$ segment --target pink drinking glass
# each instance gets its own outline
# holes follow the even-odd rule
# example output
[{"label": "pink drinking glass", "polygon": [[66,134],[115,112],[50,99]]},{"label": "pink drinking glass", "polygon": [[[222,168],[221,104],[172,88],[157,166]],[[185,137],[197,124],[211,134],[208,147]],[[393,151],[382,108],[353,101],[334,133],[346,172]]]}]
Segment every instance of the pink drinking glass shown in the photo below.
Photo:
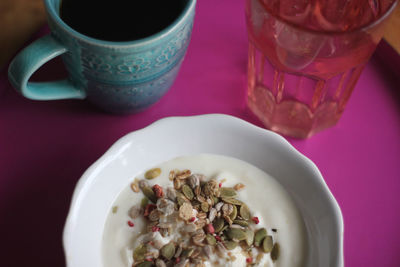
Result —
[{"label": "pink drinking glass", "polygon": [[306,138],[337,123],[364,67],[383,35],[385,22],[397,4],[397,0],[281,0],[246,0],[246,18],[249,41],[248,80],[248,106],[265,125],[272,130],[291,137]]}]

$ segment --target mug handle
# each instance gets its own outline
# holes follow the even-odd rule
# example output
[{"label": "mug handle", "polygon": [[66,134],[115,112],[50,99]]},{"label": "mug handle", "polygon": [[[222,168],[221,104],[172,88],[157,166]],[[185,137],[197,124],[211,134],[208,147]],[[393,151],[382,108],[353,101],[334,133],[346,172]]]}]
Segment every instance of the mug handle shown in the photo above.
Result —
[{"label": "mug handle", "polygon": [[67,52],[67,48],[58,41],[50,34],[47,35],[40,38],[22,50],[11,62],[8,71],[8,76],[11,84],[25,97],[34,100],[46,100],[69,99],[83,99],[86,97],[86,93],[82,90],[76,87],[68,79],[46,82],[28,82],[33,73],[46,63],[52,59]]}]

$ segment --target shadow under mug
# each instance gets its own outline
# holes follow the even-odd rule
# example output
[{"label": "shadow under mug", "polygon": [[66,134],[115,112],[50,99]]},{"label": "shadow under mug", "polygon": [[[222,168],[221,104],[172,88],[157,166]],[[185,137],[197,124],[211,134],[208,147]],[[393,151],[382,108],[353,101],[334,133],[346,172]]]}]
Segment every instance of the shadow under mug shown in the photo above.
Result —
[{"label": "shadow under mug", "polygon": [[[61,0],[44,0],[51,34],[38,39],[23,50],[14,58],[9,67],[8,74],[11,84],[25,97],[35,100],[86,99],[106,111],[119,114],[126,114],[139,112],[158,101],[170,88],[176,77],[190,41],[195,11],[196,0],[183,0],[185,7],[176,20],[161,31],[146,38],[124,42],[114,42],[95,39],[84,35],[76,31],[63,22],[59,15]],[[61,55],[69,75],[68,79],[48,82],[28,82],[32,74],[44,64],[59,55]]]}]

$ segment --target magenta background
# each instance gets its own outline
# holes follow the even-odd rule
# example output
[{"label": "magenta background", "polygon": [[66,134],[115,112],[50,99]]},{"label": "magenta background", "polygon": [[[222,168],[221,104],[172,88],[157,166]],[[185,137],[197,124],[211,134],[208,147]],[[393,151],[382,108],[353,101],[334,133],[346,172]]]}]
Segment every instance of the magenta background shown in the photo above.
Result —
[{"label": "magenta background", "polygon": [[[61,240],[63,226],[74,187],[81,174],[118,139],[129,132],[142,128],[163,117],[181,115],[185,116],[209,113],[223,113],[237,116],[257,125],[261,124],[245,107],[245,94],[247,51],[247,41],[244,19],[244,1],[234,0],[199,0],[192,39],[184,64],[175,84],[164,98],[150,109],[140,114],[120,117],[99,112],[84,101],[75,100],[67,101],[36,102],[25,99],[15,92],[7,81],[5,69],[0,72],[0,91],[5,92],[0,99],[0,266],[65,266]],[[383,62],[375,55],[365,69],[342,117],[337,126],[316,135],[308,140],[289,140],[294,146],[317,164],[343,211],[345,226],[345,265],[352,267],[400,266],[400,85],[398,76],[387,69],[388,64]],[[63,76],[63,69],[58,62],[50,64],[34,78],[47,79]]]}]

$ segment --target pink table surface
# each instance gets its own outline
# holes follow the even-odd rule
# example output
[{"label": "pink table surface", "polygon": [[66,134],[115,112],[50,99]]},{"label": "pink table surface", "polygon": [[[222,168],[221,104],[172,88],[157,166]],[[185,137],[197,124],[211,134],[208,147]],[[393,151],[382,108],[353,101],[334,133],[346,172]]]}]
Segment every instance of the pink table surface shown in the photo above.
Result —
[{"label": "pink table surface", "polygon": [[[176,82],[164,98],[150,109],[140,114],[120,117],[99,112],[83,100],[36,102],[25,99],[15,92],[7,81],[4,69],[0,74],[0,91],[5,91],[0,100],[0,266],[65,266],[61,240],[63,226],[74,187],[81,174],[118,139],[129,132],[142,128],[163,117],[196,115],[207,113],[222,113],[234,115],[257,125],[262,125],[246,108],[244,100],[245,94],[247,51],[247,40],[243,13],[244,1],[234,0],[199,0],[192,39],[186,58]],[[366,68],[338,125],[307,140],[289,140],[294,146],[317,164],[343,210],[345,225],[345,265],[352,267],[400,266],[400,96],[399,79],[386,68],[387,64],[380,61],[375,55]],[[63,68],[57,62],[36,75],[37,79],[47,79],[63,76]]]}]

